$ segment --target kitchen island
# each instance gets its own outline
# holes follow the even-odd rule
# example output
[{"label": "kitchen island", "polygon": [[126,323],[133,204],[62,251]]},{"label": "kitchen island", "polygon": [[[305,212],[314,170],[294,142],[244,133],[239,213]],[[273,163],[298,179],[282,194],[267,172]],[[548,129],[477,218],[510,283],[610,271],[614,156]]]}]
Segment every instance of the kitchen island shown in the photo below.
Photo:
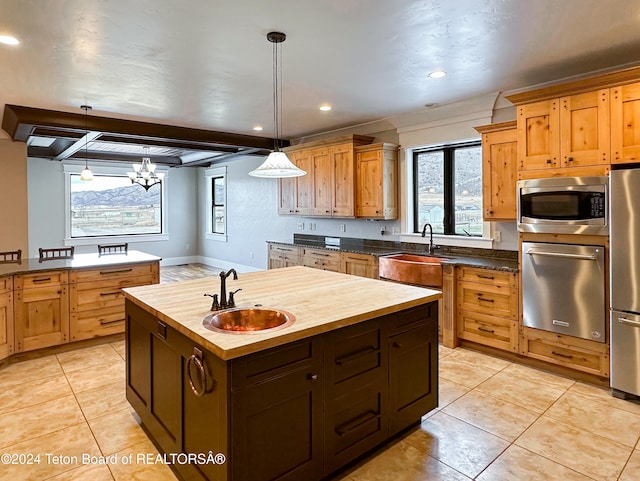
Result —
[{"label": "kitchen island", "polygon": [[127,397],[140,416],[146,431],[165,455],[174,460],[172,466],[184,479],[225,481],[321,480],[420,420],[422,415],[437,407],[437,302],[442,293],[432,290],[302,267],[294,267],[239,275],[239,280],[227,280],[227,291],[236,291],[236,308],[280,308],[296,316],[292,326],[248,333],[212,332],[203,326],[203,319],[210,314],[211,299],[203,295],[218,292],[220,280],[212,278],[126,289]]}]

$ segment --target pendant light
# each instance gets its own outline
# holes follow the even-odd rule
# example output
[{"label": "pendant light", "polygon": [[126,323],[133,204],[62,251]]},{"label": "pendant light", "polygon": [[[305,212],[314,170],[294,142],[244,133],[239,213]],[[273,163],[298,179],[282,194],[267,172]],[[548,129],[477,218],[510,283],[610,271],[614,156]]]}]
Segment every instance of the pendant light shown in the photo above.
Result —
[{"label": "pendant light", "polygon": [[92,107],[88,105],[81,105],[81,109],[85,111],[85,167],[80,176],[80,180],[85,181],[89,181],[93,180],[93,175],[92,171],[88,168],[88,145],[87,147],[88,141],[88,110],[92,109]]},{"label": "pendant light", "polygon": [[147,191],[154,185],[161,183],[164,177],[164,173],[155,173],[156,165],[152,163],[149,154],[149,146],[143,146],[143,155],[141,164],[132,164],[134,171],[127,174],[132,183],[136,183],[142,186]]},{"label": "pendant light", "polygon": [[282,88],[278,75],[279,66],[278,57],[278,45],[284,42],[286,38],[285,34],[281,32],[271,32],[267,34],[267,40],[273,44],[273,84],[274,90],[273,94],[274,112],[274,151],[270,153],[264,163],[248,174],[255,177],[276,178],[283,178],[296,177],[306,175],[306,171],[300,169],[291,162],[285,153],[280,151],[278,144],[281,131],[281,107],[282,99],[281,92]]}]

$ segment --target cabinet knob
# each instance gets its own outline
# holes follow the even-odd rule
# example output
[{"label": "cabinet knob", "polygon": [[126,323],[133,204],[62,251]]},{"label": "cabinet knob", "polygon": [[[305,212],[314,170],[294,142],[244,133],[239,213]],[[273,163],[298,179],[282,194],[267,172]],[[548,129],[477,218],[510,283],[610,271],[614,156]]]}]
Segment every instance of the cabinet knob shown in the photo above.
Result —
[{"label": "cabinet knob", "polygon": [[402,346],[402,344],[398,342],[393,342],[392,346],[395,348],[401,348]]},{"label": "cabinet knob", "polygon": [[311,373],[307,375],[308,380],[314,381],[318,379],[318,374],[314,373]]},{"label": "cabinet knob", "polygon": [[567,157],[567,162],[572,162],[574,161],[573,157],[569,157],[568,159]]},{"label": "cabinet knob", "polygon": [[546,163],[549,164],[553,163],[552,162],[551,159],[547,159]]}]

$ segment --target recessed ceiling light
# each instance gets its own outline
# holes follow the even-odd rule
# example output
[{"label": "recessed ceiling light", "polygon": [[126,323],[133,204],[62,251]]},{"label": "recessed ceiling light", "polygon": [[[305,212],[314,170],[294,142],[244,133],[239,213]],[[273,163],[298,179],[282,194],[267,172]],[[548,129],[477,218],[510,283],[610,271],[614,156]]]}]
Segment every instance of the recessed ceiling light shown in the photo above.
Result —
[{"label": "recessed ceiling light", "polygon": [[447,72],[443,70],[435,70],[428,74],[428,77],[434,79],[436,79],[444,77],[447,75]]},{"label": "recessed ceiling light", "polygon": [[253,127],[253,130],[256,131],[262,131],[263,129],[263,127],[259,125],[257,125]]},{"label": "recessed ceiling light", "polygon": [[319,107],[319,110],[324,111],[329,111],[333,108],[331,106],[327,104],[324,104]]},{"label": "recessed ceiling light", "polygon": [[18,45],[20,42],[15,37],[9,36],[0,35],[0,43],[6,44],[9,45]]}]

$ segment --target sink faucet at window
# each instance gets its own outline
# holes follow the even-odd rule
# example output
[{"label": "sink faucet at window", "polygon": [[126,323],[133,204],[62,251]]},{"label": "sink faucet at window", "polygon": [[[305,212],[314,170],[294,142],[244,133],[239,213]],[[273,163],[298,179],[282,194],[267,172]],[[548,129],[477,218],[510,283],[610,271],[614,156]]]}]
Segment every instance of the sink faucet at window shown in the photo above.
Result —
[{"label": "sink faucet at window", "polygon": [[427,253],[429,254],[433,254],[436,246],[434,246],[433,241],[433,231],[432,227],[430,223],[426,223],[423,227],[423,229],[421,234],[422,238],[426,236],[426,231],[428,226],[430,235],[429,239],[429,245]]}]

